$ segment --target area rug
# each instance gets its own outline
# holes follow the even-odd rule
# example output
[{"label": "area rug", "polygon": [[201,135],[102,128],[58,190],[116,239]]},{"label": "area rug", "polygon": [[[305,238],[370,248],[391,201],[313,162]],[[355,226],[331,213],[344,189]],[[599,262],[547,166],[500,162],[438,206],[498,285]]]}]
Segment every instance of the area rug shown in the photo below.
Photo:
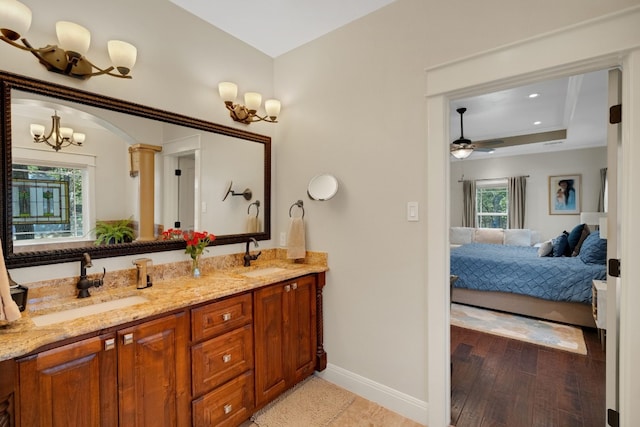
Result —
[{"label": "area rug", "polygon": [[282,395],[252,416],[251,420],[257,425],[261,427],[324,427],[341,414],[355,399],[355,395],[327,381],[314,376],[313,375]]},{"label": "area rug", "polygon": [[582,330],[576,327],[515,315],[453,303],[451,307],[451,325],[528,342],[535,344],[586,355],[587,351]]}]

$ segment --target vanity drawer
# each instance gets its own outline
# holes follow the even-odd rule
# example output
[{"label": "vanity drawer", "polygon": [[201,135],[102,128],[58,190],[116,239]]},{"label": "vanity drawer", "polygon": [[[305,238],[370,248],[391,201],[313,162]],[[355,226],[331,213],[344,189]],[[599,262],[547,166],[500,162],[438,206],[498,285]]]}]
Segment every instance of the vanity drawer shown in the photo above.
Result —
[{"label": "vanity drawer", "polygon": [[192,358],[192,380],[193,396],[198,396],[215,388],[246,371],[252,369],[254,364],[253,347],[253,332],[252,325],[248,325],[223,335],[193,346],[191,350]]},{"label": "vanity drawer", "polygon": [[249,371],[200,398],[193,401],[192,405],[193,427],[218,427],[227,426],[234,427],[239,425],[251,416],[254,407],[253,388],[253,371]]},{"label": "vanity drawer", "polygon": [[219,301],[191,310],[192,337],[193,341],[197,341],[222,334],[244,325],[252,322],[252,298],[250,293]]}]

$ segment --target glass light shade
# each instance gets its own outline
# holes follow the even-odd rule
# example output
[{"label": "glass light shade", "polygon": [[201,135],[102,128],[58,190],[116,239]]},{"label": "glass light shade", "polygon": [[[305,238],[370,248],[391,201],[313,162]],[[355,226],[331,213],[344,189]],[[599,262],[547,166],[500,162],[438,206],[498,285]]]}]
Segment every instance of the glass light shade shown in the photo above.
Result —
[{"label": "glass light shade", "polygon": [[43,125],[35,124],[31,124],[30,127],[30,132],[33,137],[39,137],[43,136],[45,131],[45,127]]},{"label": "glass light shade", "polygon": [[606,217],[606,213],[602,212],[581,212],[580,215],[580,223],[586,224],[589,225],[599,225],[599,221],[601,217]]},{"label": "glass light shade", "polygon": [[56,23],[56,32],[61,49],[79,54],[80,56],[84,56],[88,50],[90,45],[90,32],[86,28],[74,23],[66,21],[60,21]]},{"label": "glass light shade", "polygon": [[109,56],[114,67],[116,67],[121,73],[126,75],[132,69],[136,62],[137,56],[137,48],[129,43],[118,40],[110,40],[108,43],[108,48]]},{"label": "glass light shade", "polygon": [[261,94],[254,92],[247,92],[244,96],[245,104],[246,108],[250,111],[257,111],[260,106],[262,101],[262,97]]},{"label": "glass light shade", "polygon": [[86,137],[87,136],[83,133],[73,133],[73,141],[74,141],[79,144],[81,144],[85,141]]},{"label": "glass light shade", "polygon": [[32,19],[32,12],[27,6],[15,0],[0,0],[0,29],[15,33],[11,38],[3,30],[3,34],[13,40],[17,40],[22,35],[26,34],[30,27]]},{"label": "glass light shade", "polygon": [[451,152],[451,155],[458,159],[464,159],[468,157],[472,154],[473,150],[472,148],[459,148]]},{"label": "glass light shade", "polygon": [[224,102],[234,102],[237,96],[237,85],[231,82],[221,82],[218,87],[220,96]]},{"label": "glass light shade", "polygon": [[269,117],[276,117],[279,115],[281,108],[281,104],[279,100],[274,99],[270,99],[265,101],[265,108],[266,112]]},{"label": "glass light shade", "polygon": [[67,139],[72,137],[73,135],[73,130],[72,128],[64,127],[60,127],[59,129],[59,133],[61,137]]},{"label": "glass light shade", "polygon": [[600,236],[601,239],[607,239],[607,227],[608,229],[607,222],[607,218],[602,216],[599,220],[599,224]]}]

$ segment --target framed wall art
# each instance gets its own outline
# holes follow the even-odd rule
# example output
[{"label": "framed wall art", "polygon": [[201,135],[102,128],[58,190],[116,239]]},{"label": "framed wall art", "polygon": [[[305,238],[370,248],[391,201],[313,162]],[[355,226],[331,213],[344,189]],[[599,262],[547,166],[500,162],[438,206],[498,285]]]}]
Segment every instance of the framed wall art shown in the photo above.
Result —
[{"label": "framed wall art", "polygon": [[576,215],[581,213],[581,174],[549,176],[549,215]]}]

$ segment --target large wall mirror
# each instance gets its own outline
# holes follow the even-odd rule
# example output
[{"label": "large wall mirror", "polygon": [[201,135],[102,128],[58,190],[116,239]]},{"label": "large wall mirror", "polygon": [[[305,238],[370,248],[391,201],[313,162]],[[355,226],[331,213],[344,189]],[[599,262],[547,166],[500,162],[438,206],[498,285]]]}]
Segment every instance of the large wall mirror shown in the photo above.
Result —
[{"label": "large wall mirror", "polygon": [[[0,72],[3,100],[1,129],[3,157],[1,183],[4,196],[0,202],[1,236],[6,263],[9,268],[32,266],[77,260],[82,252],[88,252],[95,258],[172,250],[184,248],[183,240],[137,239],[130,242],[96,245],[96,224],[126,222],[136,227],[144,199],[140,193],[138,167],[129,150],[140,144],[156,147],[153,171],[153,215],[154,237],[170,228],[205,230],[217,236],[214,245],[238,243],[253,237],[259,240],[270,240],[271,141],[270,137],[29,78]],[[58,119],[62,135],[70,127],[81,145],[69,144],[57,150],[44,142],[36,143],[31,130],[33,124],[44,126],[44,137],[50,133]]]}]

